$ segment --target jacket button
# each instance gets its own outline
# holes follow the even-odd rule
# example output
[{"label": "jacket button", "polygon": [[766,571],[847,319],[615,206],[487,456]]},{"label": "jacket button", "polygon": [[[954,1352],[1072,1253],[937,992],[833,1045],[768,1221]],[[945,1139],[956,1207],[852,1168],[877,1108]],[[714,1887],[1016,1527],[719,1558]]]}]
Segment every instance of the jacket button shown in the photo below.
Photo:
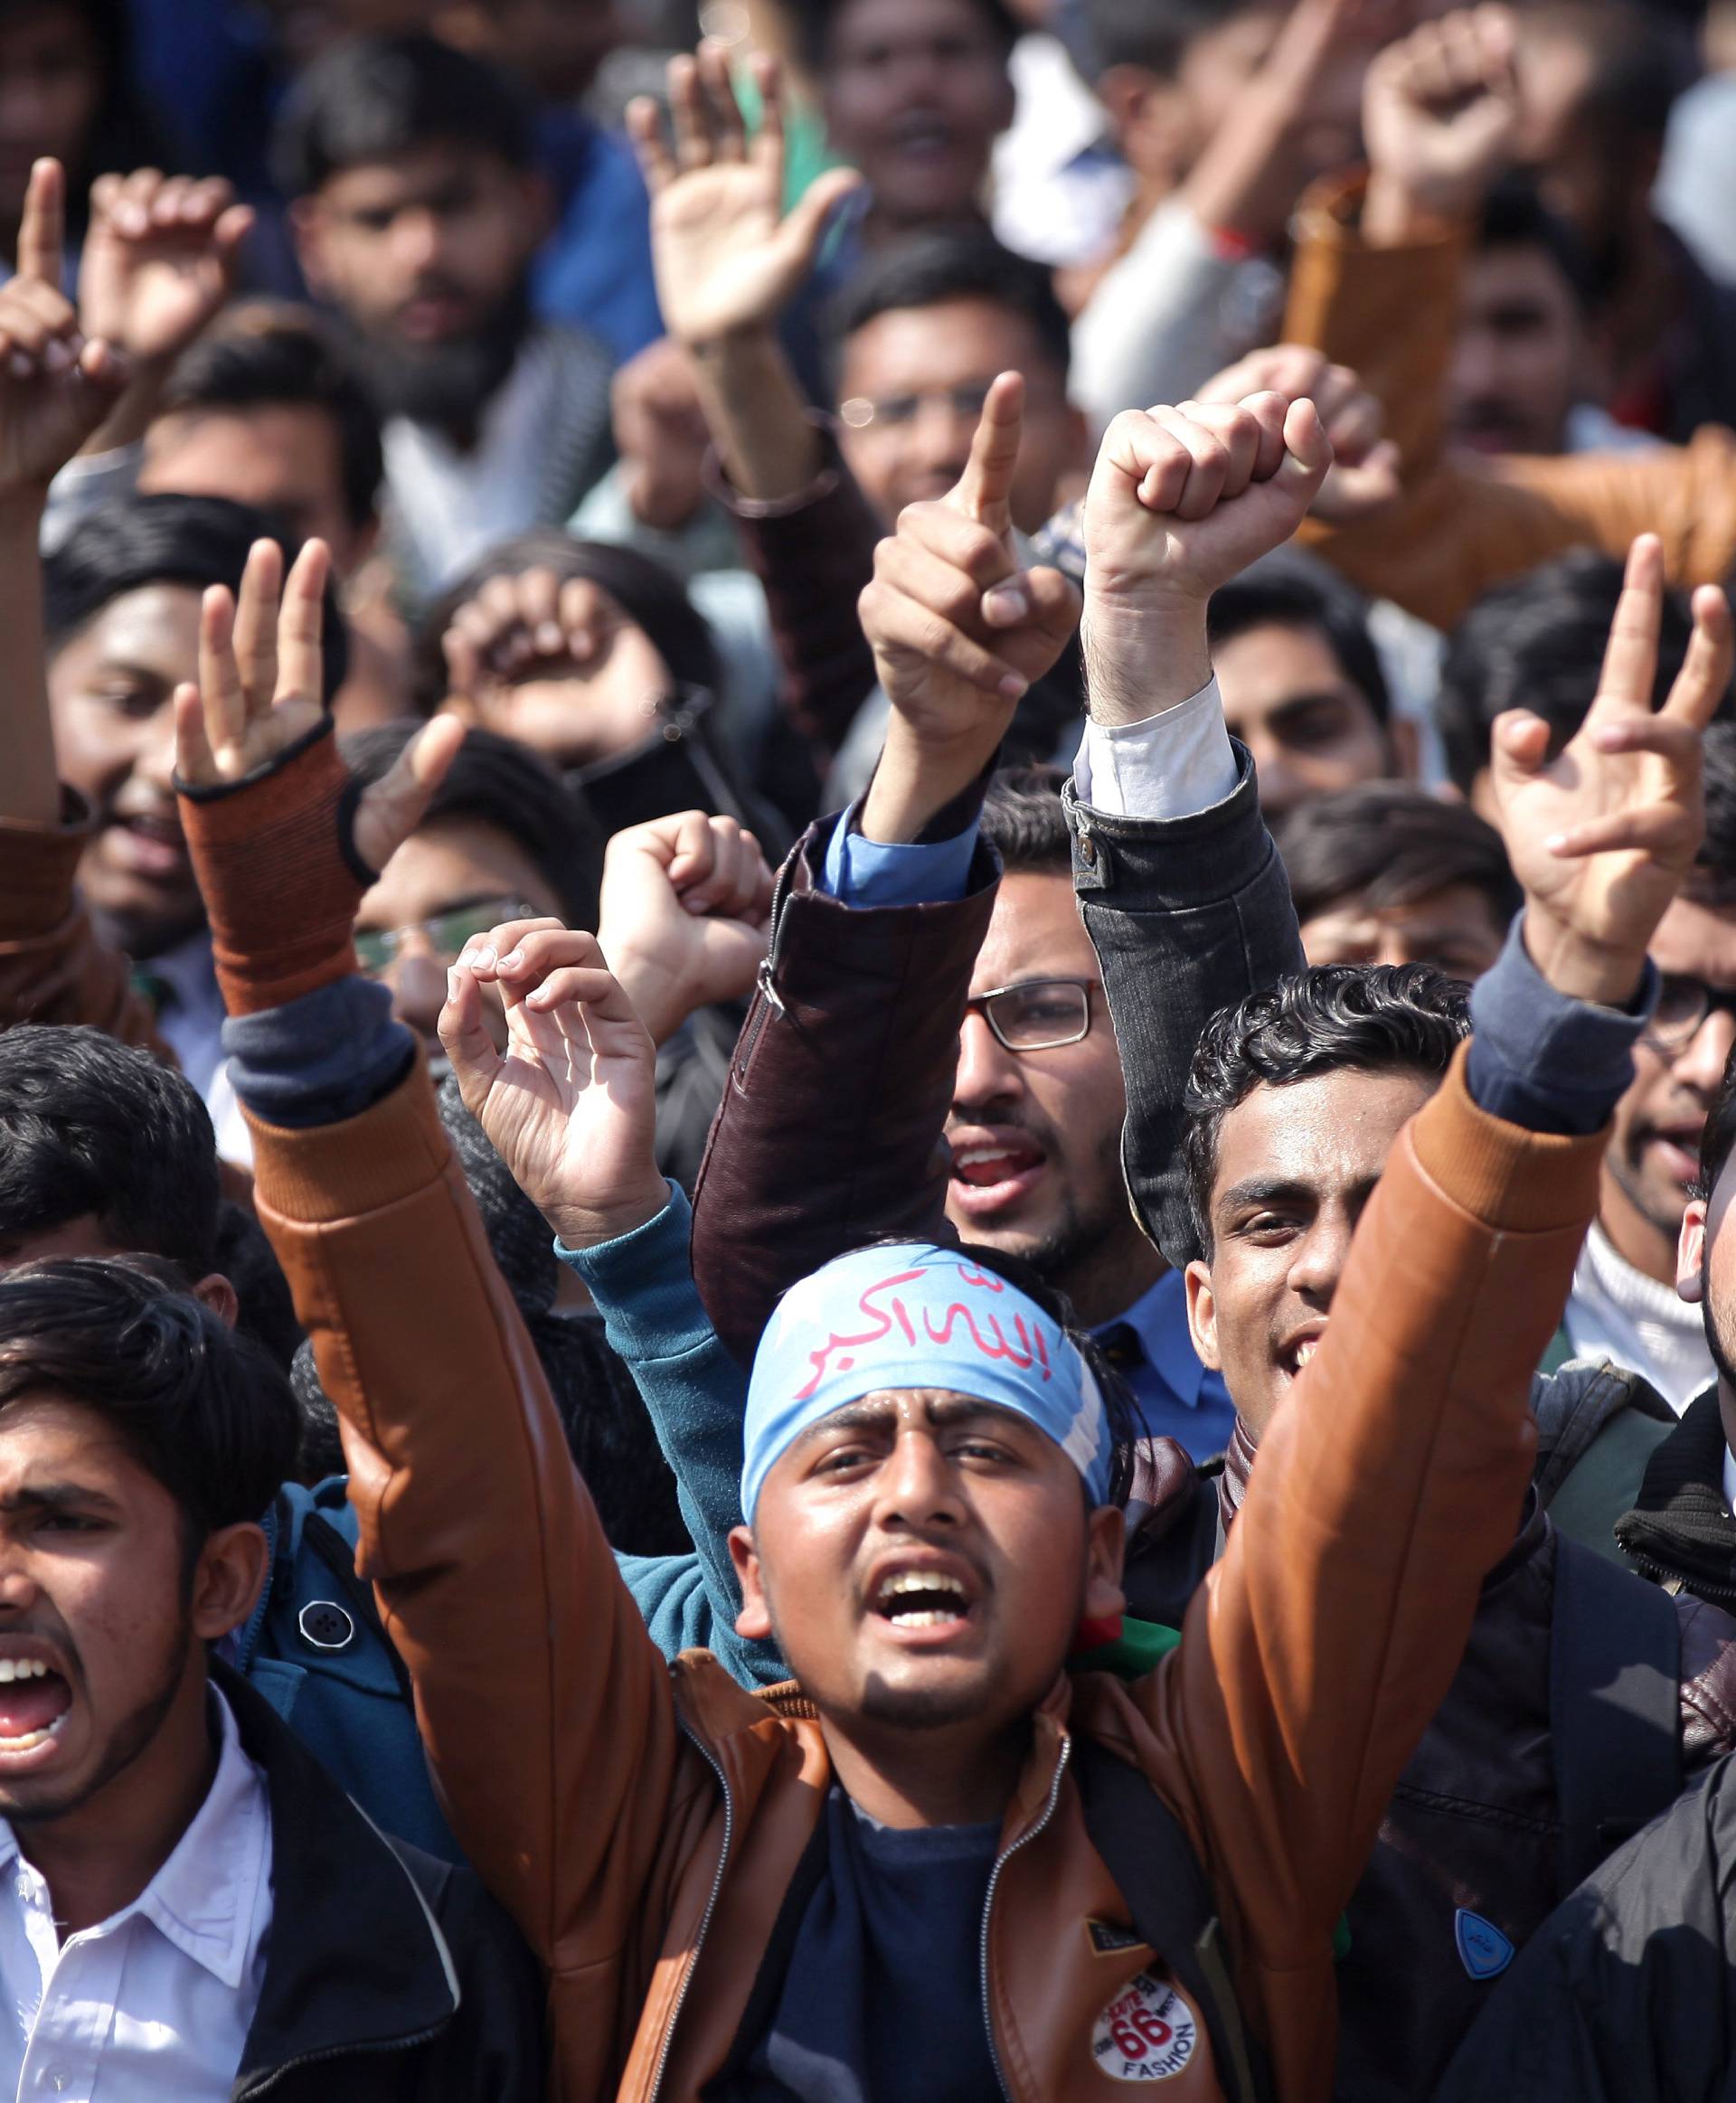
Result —
[{"label": "jacket button", "polygon": [[301,1635],[313,1647],[324,1651],[334,1651],[344,1648],[354,1640],[356,1631],[354,1617],[343,1606],[330,1600],[315,1600],[302,1608],[297,1619]]},{"label": "jacket button", "polygon": [[1097,858],[1097,852],[1094,839],[1089,833],[1081,832],[1077,835],[1079,858],[1089,867],[1094,865]]}]

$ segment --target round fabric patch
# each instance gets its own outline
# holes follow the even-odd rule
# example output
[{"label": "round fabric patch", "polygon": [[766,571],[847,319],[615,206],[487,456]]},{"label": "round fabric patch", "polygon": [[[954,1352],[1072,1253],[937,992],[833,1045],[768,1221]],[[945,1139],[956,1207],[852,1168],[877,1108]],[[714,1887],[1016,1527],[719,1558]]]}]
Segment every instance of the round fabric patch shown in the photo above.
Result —
[{"label": "round fabric patch", "polygon": [[1185,2001],[1167,1982],[1146,1972],[1132,1979],[1098,2019],[1092,2034],[1092,2055],[1099,2070],[1114,2079],[1133,2082],[1161,2080],[1181,2072],[1193,2055],[1198,2034],[1196,2019]]}]

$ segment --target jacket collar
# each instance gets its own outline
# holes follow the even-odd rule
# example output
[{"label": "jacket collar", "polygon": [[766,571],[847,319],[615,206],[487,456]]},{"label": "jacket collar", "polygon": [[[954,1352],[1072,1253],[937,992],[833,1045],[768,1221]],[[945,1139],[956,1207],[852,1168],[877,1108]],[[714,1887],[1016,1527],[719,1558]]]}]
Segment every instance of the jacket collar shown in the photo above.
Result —
[{"label": "jacket collar", "polygon": [[399,1853],[249,1683],[219,1663],[212,1672],[234,1713],[242,1749],[264,1774],[274,1835],[272,1929],[260,1997],[237,2075],[236,2090],[288,2063],[354,2051],[408,2046],[445,2026],[458,2009],[458,1992],[454,1962],[432,1914]]},{"label": "jacket collar", "polygon": [[1715,1383],[1692,1400],[1677,1425],[1651,1453],[1635,1507],[1617,1520],[1616,1541],[1646,1570],[1659,1577],[1679,1579],[1695,1596],[1723,1607],[1736,1604],[1736,1521],[1723,1501],[1725,1438]]}]

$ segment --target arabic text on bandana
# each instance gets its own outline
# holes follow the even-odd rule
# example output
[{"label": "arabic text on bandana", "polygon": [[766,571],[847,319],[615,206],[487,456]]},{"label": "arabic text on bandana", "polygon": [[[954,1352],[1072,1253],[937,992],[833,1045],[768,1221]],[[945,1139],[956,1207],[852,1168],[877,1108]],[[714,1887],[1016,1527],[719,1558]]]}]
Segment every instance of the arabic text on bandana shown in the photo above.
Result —
[{"label": "arabic text on bandana", "polygon": [[1062,1329],[1018,1287],[952,1251],[924,1243],[878,1245],[837,1259],[792,1288],[781,1303],[757,1352],[745,1412],[741,1508],[750,1523],[766,1475],[792,1441],[813,1423],[866,1394],[890,1390],[941,1389],[975,1397],[1022,1416],[1047,1434],[1072,1459],[1097,1504],[1108,1501],[1111,1457],[1109,1427],[1098,1382]]}]

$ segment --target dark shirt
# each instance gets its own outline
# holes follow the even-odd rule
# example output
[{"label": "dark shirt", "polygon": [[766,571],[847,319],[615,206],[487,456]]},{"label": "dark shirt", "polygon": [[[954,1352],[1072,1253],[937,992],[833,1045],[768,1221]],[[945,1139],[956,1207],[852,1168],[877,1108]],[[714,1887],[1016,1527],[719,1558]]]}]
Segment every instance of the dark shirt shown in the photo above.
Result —
[{"label": "dark shirt", "polygon": [[859,1812],[841,1788],[833,1787],[825,1813],[826,1863],[802,1912],[787,1972],[762,2036],[751,2044],[741,2072],[710,2084],[709,2103],[887,2103],[901,2097],[929,2103],[992,2103],[1000,2094],[984,2015],[979,1957],[983,1907],[1000,1839],[1001,1824],[904,1830],[883,1827]]}]

